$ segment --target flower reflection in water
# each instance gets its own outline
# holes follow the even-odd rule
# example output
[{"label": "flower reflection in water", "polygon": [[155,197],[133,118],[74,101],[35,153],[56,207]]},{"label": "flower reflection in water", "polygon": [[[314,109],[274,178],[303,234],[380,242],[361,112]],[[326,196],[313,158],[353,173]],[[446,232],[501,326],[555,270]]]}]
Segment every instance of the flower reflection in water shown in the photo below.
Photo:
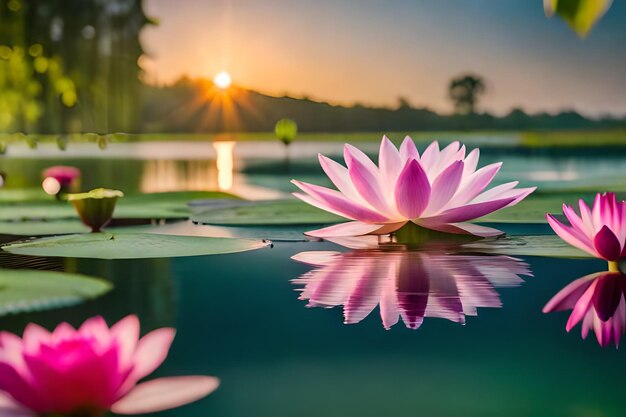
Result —
[{"label": "flower reflection in water", "polygon": [[581,331],[583,339],[587,337],[590,330],[593,330],[600,345],[605,347],[613,343],[618,346],[621,338],[626,331],[626,303],[624,295],[626,288],[626,275],[620,272],[601,272],[588,275],[574,281],[565,287],[550,300],[543,309],[544,313],[573,309],[565,328],[568,332],[576,325],[582,321]]},{"label": "flower reflection in water", "polygon": [[119,414],[141,414],[173,408],[198,400],[216,389],[219,383],[217,378],[205,376],[191,376],[154,379],[148,382],[138,382],[155,371],[166,358],[175,333],[173,328],[158,329],[139,339],[139,320],[132,314],[109,328],[102,317],[95,317],[86,321],[78,330],[63,322],[52,333],[32,323],[27,326],[22,337],[6,332],[0,332],[0,416],[73,416],[96,417],[103,416],[109,410]]},{"label": "flower reflection in water", "polygon": [[532,276],[527,264],[517,259],[504,256],[452,255],[437,251],[376,250],[364,249],[345,253],[335,252],[305,252],[295,255],[292,259],[317,267],[292,281],[297,285],[302,286],[300,298],[309,301],[308,306],[329,308],[342,305],[346,324],[358,323],[366,317],[379,305],[383,326],[388,330],[402,318],[406,327],[416,329],[420,327],[425,317],[438,317],[465,324],[465,316],[476,316],[478,307],[501,307],[500,297],[494,288],[517,286],[523,282],[519,275]]}]

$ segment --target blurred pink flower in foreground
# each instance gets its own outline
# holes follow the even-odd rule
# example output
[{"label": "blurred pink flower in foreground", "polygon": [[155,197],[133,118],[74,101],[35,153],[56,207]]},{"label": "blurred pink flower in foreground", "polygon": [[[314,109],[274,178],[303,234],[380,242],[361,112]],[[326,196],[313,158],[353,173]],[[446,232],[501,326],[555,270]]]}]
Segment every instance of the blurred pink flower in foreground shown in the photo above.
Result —
[{"label": "blurred pink flower in foreground", "polygon": [[139,339],[139,322],[136,316],[130,315],[109,328],[103,318],[98,316],[87,320],[78,330],[63,322],[51,333],[36,324],[30,323],[24,331],[23,338],[7,332],[0,332],[0,412],[2,416],[62,415],[102,416],[109,410],[118,414],[140,414],[173,408],[198,400],[216,389],[220,382],[217,378],[205,376],[192,376],[161,378],[137,384],[139,380],[150,374],[165,360],[176,331],[171,328],[158,329]]},{"label": "blurred pink flower in foreground", "polygon": [[595,200],[591,209],[583,200],[579,200],[580,216],[575,212],[574,208],[565,204],[563,206],[563,212],[571,226],[563,225],[551,213],[546,216],[549,223],[558,236],[571,245],[595,256],[609,261],[612,270],[617,271],[616,261],[626,256],[626,201],[617,202],[616,198],[614,193],[596,194]]},{"label": "blurred pink flower in foreground", "polygon": [[621,336],[626,332],[626,304],[624,295],[626,288],[626,275],[619,272],[602,272],[589,275],[576,280],[565,287],[550,300],[543,309],[543,313],[573,309],[565,328],[568,332],[578,323],[582,321],[582,338],[586,338],[590,330],[594,331],[598,342],[603,348],[613,343],[618,347]]},{"label": "blurred pink flower in foreground", "polygon": [[75,179],[80,177],[81,174],[79,169],[75,167],[69,166],[53,166],[44,170],[42,174],[43,178],[54,178],[63,187],[68,187]]},{"label": "blurred pink flower in foreground", "polygon": [[316,237],[355,236],[369,234],[386,234],[396,231],[409,222],[428,229],[449,233],[493,236],[502,233],[498,230],[464,222],[481,217],[500,209],[517,204],[536,188],[515,189],[518,182],[505,183],[484,192],[503,164],[495,163],[476,170],[480,151],[475,149],[466,155],[466,148],[455,141],[440,151],[438,142],[432,142],[424,152],[420,155],[412,139],[407,136],[398,150],[387,137],[383,137],[380,147],[378,167],[360,150],[348,144],[344,147],[344,158],[348,168],[319,154],[320,165],[339,191],[295,180],[291,181],[305,193],[293,193],[297,197],[314,206],[347,218],[353,221],[306,233]]},{"label": "blurred pink flower in foreground", "polygon": [[478,307],[501,307],[501,301],[494,287],[519,286],[523,281],[518,275],[531,275],[528,265],[517,259],[504,256],[450,255],[444,252],[408,251],[355,250],[347,253],[315,251],[298,253],[291,259],[317,267],[291,282],[297,285],[302,285],[300,299],[309,301],[308,307],[329,307],[343,306],[344,320],[346,324],[358,323],[366,317],[378,306],[384,328],[389,329],[401,319],[407,328],[416,329],[420,327],[425,317],[442,318],[465,324],[465,315],[476,316]]}]

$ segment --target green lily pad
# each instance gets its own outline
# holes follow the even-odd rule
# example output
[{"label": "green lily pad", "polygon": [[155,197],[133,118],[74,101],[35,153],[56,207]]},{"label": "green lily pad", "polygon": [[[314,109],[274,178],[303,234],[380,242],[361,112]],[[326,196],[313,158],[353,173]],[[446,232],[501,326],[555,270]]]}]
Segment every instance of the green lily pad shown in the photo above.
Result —
[{"label": "green lily pad", "polygon": [[0,234],[20,236],[40,236],[66,234],[90,232],[90,229],[81,222],[77,220],[56,220],[54,221],[18,221],[14,222],[10,221],[0,221]]},{"label": "green lily pad", "polygon": [[[514,206],[506,208],[488,215],[476,220],[477,222],[486,223],[547,223],[546,218],[546,213],[550,213],[558,215],[562,215],[562,207],[564,203],[578,207],[578,200],[581,198],[591,205],[596,194],[588,191],[580,191],[553,193],[534,193],[521,202]],[[624,198],[623,193],[617,193],[618,198]]]},{"label": "green lily pad", "polygon": [[310,230],[310,227],[300,226],[260,226],[232,227],[205,225],[195,224],[189,221],[184,222],[176,222],[158,226],[148,225],[144,225],[113,228],[109,229],[109,232],[116,233],[146,233],[161,234],[183,236],[196,236],[220,238],[242,238],[263,239],[270,240],[274,242],[280,241],[285,242],[304,242],[317,239],[311,239],[304,235],[305,231]]},{"label": "green lily pad", "polygon": [[570,204],[578,200],[571,195],[556,195],[552,196],[548,195],[538,195],[536,196],[530,196],[516,205],[490,214],[476,220],[477,222],[488,223],[546,223],[546,213],[560,213],[564,202]]},{"label": "green lily pad", "polygon": [[0,315],[12,314],[70,306],[99,296],[111,290],[112,286],[108,281],[82,275],[49,271],[0,269]]},{"label": "green lily pad", "polygon": [[246,239],[214,238],[191,236],[162,235],[145,233],[89,233],[84,234],[48,237],[6,244],[1,248],[10,253],[35,256],[85,258],[110,259],[129,259],[179,257],[234,253],[267,247],[271,245],[270,241]]},{"label": "green lily pad", "polygon": [[18,203],[38,201],[43,202],[52,202],[55,198],[45,193],[42,188],[23,188],[18,189],[0,189],[0,203]]},{"label": "green lily pad", "polygon": [[298,200],[275,200],[224,208],[216,208],[193,214],[190,219],[196,223],[216,225],[241,226],[291,225],[322,224],[338,223],[346,220],[345,218],[329,213]]},{"label": "green lily pad", "polygon": [[589,254],[571,246],[555,235],[537,235],[535,236],[522,236],[508,237],[493,239],[486,239],[463,245],[464,250],[513,256],[535,256],[565,258],[594,258]]},{"label": "green lily pad", "polygon": [[[238,199],[234,195],[221,192],[193,191],[191,192],[174,192],[133,195],[125,197],[119,200],[113,216],[116,219],[186,219],[194,212],[187,202],[194,200],[215,198],[220,199]],[[50,200],[48,201],[40,201],[24,203],[9,204],[0,206],[0,221],[73,219],[78,217],[76,211],[69,202]]]}]

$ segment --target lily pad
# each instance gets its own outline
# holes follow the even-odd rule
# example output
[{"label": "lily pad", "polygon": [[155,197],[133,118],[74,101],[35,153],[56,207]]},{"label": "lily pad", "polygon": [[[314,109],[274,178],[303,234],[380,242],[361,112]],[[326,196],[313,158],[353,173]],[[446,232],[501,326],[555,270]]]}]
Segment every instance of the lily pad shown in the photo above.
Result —
[{"label": "lily pad", "polygon": [[70,306],[99,296],[111,290],[112,286],[108,281],[82,275],[51,271],[0,269],[0,315],[12,314]]},{"label": "lily pad", "polygon": [[346,221],[346,219],[336,215],[317,208],[298,200],[277,200],[224,208],[217,208],[200,212],[190,216],[193,222],[204,224],[238,226],[257,225],[261,226],[274,225],[297,225],[326,224]]},{"label": "lily pad", "polygon": [[463,249],[477,252],[499,254],[513,256],[535,256],[565,258],[593,258],[593,256],[571,246],[555,235],[539,235],[535,236],[522,236],[508,237],[493,239],[487,239],[463,245]]},{"label": "lily pad", "polygon": [[233,253],[263,248],[271,245],[271,241],[246,239],[215,238],[191,236],[162,235],[145,233],[90,233],[42,238],[6,244],[1,248],[9,253],[37,256],[109,259],[132,259],[194,256]]},{"label": "lily pad", "polygon": [[[194,200],[215,198],[220,199],[232,198],[235,202],[237,197],[231,194],[220,192],[198,191],[190,192],[174,192],[131,195],[119,200],[113,218],[118,219],[186,219],[194,212],[187,202]],[[50,200],[24,203],[9,204],[0,206],[0,221],[73,219],[79,217],[70,203]]]},{"label": "lily pad", "polygon": [[77,220],[57,220],[53,221],[0,221],[0,234],[20,236],[40,236],[66,234],[89,232],[90,229],[81,222]]},{"label": "lily pad", "polygon": [[576,206],[578,201],[581,197],[589,203],[593,203],[594,193],[588,193],[567,192],[565,193],[552,193],[548,194],[542,193],[533,194],[514,206],[506,208],[478,219],[476,221],[484,223],[547,223],[546,218],[546,213],[558,214],[562,213],[562,207],[564,203]]},{"label": "lily pad", "polygon": [[30,188],[8,189],[0,189],[0,203],[12,203],[29,202],[38,201],[49,202],[55,199],[51,196],[45,193],[42,188]]},{"label": "lily pad", "polygon": [[146,225],[122,227],[109,229],[109,232],[116,233],[146,233],[161,234],[183,236],[196,236],[222,238],[242,238],[263,239],[270,240],[274,242],[280,241],[285,242],[304,242],[318,239],[305,237],[304,232],[311,228],[302,226],[267,226],[233,227],[217,226],[193,224],[190,220],[183,222],[176,222],[158,226]]}]

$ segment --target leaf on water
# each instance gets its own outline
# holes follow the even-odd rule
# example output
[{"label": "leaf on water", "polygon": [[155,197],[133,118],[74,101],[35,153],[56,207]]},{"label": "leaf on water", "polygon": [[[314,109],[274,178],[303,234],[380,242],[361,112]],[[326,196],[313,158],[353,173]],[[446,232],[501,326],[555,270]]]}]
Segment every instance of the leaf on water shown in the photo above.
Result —
[{"label": "leaf on water", "polygon": [[463,249],[477,252],[499,254],[513,256],[535,256],[565,258],[593,258],[593,256],[571,246],[555,235],[539,235],[535,236],[523,236],[507,237],[492,239],[486,239],[463,245]]},{"label": "leaf on water", "polygon": [[42,236],[90,232],[90,229],[78,220],[56,220],[54,221],[0,221],[0,234],[20,236]]},{"label": "leaf on water", "polygon": [[[201,199],[232,199],[236,201],[237,197],[231,194],[221,192],[199,191],[179,192],[156,193],[127,196],[119,200],[113,216],[114,219],[184,219],[189,218],[193,211],[188,202]],[[10,204],[0,206],[0,221],[73,219],[78,217],[75,210],[69,202],[50,200],[44,201],[34,201],[22,203]]]},{"label": "leaf on water", "polygon": [[562,192],[564,193],[551,193],[547,194],[539,193],[531,195],[516,205],[511,207],[505,208],[476,220],[477,222],[486,223],[547,223],[546,218],[546,213],[550,213],[558,215],[562,214],[562,206],[564,203],[578,207],[578,201],[581,197],[588,202],[593,202],[594,194],[592,193]]},{"label": "leaf on water", "polygon": [[243,226],[294,225],[328,224],[346,221],[344,218],[322,210],[300,201],[295,200],[285,200],[267,201],[224,208],[216,208],[193,214],[190,219],[196,223],[216,225]]},{"label": "leaf on water", "polygon": [[102,295],[111,290],[112,286],[108,281],[83,275],[49,271],[33,270],[0,269],[0,315],[12,314],[70,306]]},{"label": "leaf on water", "polygon": [[2,189],[0,191],[0,203],[12,203],[29,202],[38,201],[49,202],[55,199],[51,196],[45,193],[42,188],[38,188]]},{"label": "leaf on water", "polygon": [[263,239],[270,240],[274,242],[280,241],[287,242],[305,242],[311,240],[318,240],[314,238],[310,239],[303,233],[311,227],[295,226],[262,226],[232,227],[218,226],[195,224],[189,221],[177,222],[158,226],[146,225],[123,227],[109,229],[109,232],[116,233],[146,233],[161,234],[183,236],[197,236],[223,238],[242,238]]},{"label": "leaf on water", "polygon": [[1,248],[9,253],[37,256],[112,259],[129,259],[179,257],[234,253],[272,246],[270,241],[247,239],[215,238],[191,236],[160,235],[145,233],[108,233],[93,233],[42,238],[6,244]]}]

